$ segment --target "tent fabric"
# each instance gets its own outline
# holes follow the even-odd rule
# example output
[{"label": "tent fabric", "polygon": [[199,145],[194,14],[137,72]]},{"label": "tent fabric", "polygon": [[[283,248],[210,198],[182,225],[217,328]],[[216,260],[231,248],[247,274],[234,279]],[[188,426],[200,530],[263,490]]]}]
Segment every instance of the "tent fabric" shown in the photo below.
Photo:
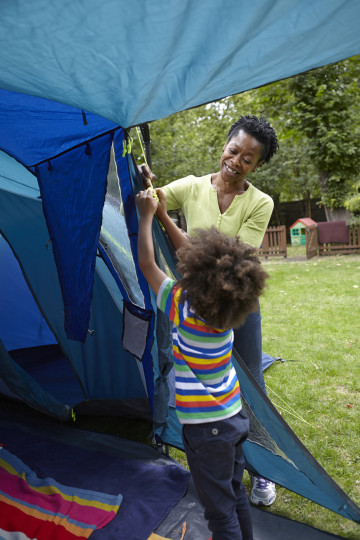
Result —
[{"label": "tent fabric", "polygon": [[[119,182],[127,232],[129,239],[131,252],[134,263],[135,274],[140,288],[143,293],[145,310],[153,311],[153,305],[148,285],[138,265],[137,242],[138,221],[135,200],[136,183],[139,190],[140,180],[134,166],[133,160],[129,158],[129,154],[123,155],[123,144],[125,137],[122,129],[114,134],[114,148],[117,171]],[[153,395],[154,391],[153,370],[153,359],[157,357],[157,345],[156,340],[153,340],[153,330],[156,325],[155,319],[150,319],[150,326],[145,348],[142,358],[142,364],[150,403],[153,413]]]},{"label": "tent fabric", "polygon": [[[256,507],[251,505],[250,508],[254,540],[273,540],[276,533],[276,540],[339,540],[344,538],[282,516],[274,514],[270,511]],[[175,534],[181,529],[184,521],[191,532],[191,540],[206,540],[210,537],[210,533],[203,517],[195,489],[190,479],[188,490],[185,497],[178,503],[174,509],[155,531],[159,534],[172,538],[176,538]]]},{"label": "tent fabric", "polygon": [[30,416],[26,418],[11,413],[0,411],[1,441],[9,452],[13,453],[39,476],[55,478],[57,482],[77,488],[105,493],[109,496],[122,494],[123,499],[116,516],[105,528],[94,531],[90,538],[97,540],[146,540],[185,494],[190,474],[186,469],[149,446],[108,435],[93,433],[70,426]]},{"label": "tent fabric", "polygon": [[0,266],[0,319],[1,337],[4,345],[8,351],[28,347],[33,347],[57,343],[57,341],[47,324],[38,307],[32,295],[24,278],[19,264],[5,239],[0,236],[0,259],[2,263]]},{"label": "tent fabric", "polygon": [[243,408],[250,421],[250,431],[247,441],[243,444],[245,458],[249,469],[276,483],[310,499],[327,508],[351,520],[360,523],[360,509],[332,479],[314,458],[282,418],[263,391],[259,387],[235,350],[233,350],[233,360],[238,376],[242,393]]},{"label": "tent fabric", "polygon": [[141,0],[133,2],[106,0],[90,0],[70,3],[64,0],[51,4],[45,0],[1,2],[0,13],[0,88],[47,98],[95,113],[125,127],[165,117],[177,112],[256,87],[360,53],[360,36],[358,30],[360,7],[358,0],[314,0],[305,3],[294,0],[198,0],[159,0],[152,2]]},{"label": "tent fabric", "polygon": [[9,353],[14,362],[36,381],[43,391],[46,391],[61,403],[67,404],[70,408],[83,401],[84,397],[83,391],[78,379],[65,355],[57,343],[52,345],[44,345],[33,347],[28,347],[11,351]]},{"label": "tent fabric", "polygon": [[3,448],[0,455],[0,476],[2,512],[0,514],[0,531],[8,531],[9,535],[31,538],[36,535],[37,540],[46,540],[50,538],[63,538],[67,540],[76,540],[80,537],[87,538],[97,529],[102,529],[115,517],[122,500],[121,494],[114,495],[76,488],[60,484],[52,478],[41,478],[15,455]]},{"label": "tent fabric", "polygon": [[140,361],[142,361],[145,351],[147,339],[149,333],[150,321],[153,317],[153,312],[144,310],[129,303],[124,302],[124,308],[123,312],[124,316],[123,335],[123,345],[124,349],[132,354]]},{"label": "tent fabric", "polygon": [[43,162],[60,155],[82,144],[86,141],[91,141],[104,134],[120,128],[115,124],[97,115],[90,114],[70,106],[37,97],[14,92],[10,92],[0,87],[0,114],[1,118],[0,141],[0,148],[30,169]]},{"label": "tent fabric", "polygon": [[89,328],[91,293],[94,279],[95,261],[100,230],[109,164],[109,153],[112,142],[113,130],[119,128],[112,123],[93,115],[87,115],[76,109],[46,100],[0,90],[0,112],[2,116],[2,123],[0,131],[0,147],[24,165],[33,170],[38,178],[45,216],[61,281],[64,304],[66,333],[69,338],[84,342]]},{"label": "tent fabric", "polygon": [[[95,482],[91,485],[98,489],[100,485],[104,493],[109,492],[109,487],[123,480],[112,475],[113,465],[119,458],[126,462],[133,460],[133,468],[137,471],[136,465],[146,464],[154,469],[151,488],[146,493],[142,488],[140,495],[137,491],[141,478],[135,473],[135,486],[129,486],[121,506],[126,505],[125,514],[129,512],[134,522],[140,519],[141,526],[149,518],[158,522],[156,533],[167,538],[178,538],[184,522],[186,522],[186,534],[192,540],[203,540],[209,538],[211,534],[208,529],[193,483],[189,477],[186,492],[166,516],[164,511],[163,500],[158,498],[162,492],[161,487],[162,477],[156,473],[159,465],[165,466],[172,463],[165,455],[148,446],[108,435],[82,430],[32,415],[25,415],[3,410],[0,413],[1,432],[8,435],[15,434],[11,443],[11,450],[36,467],[36,453],[42,455],[49,439],[55,443],[60,443],[60,455],[56,452],[61,464],[68,462],[64,449],[75,447],[80,457],[82,448],[95,457],[100,454],[106,455],[106,459],[93,463],[92,468],[95,472]],[[273,540],[275,530],[277,540],[291,540],[295,538],[310,540],[338,540],[342,537],[328,533],[315,528],[252,506],[251,511],[254,535],[254,540]],[[137,540],[136,535],[138,528],[138,524],[127,537],[121,535],[121,525],[119,525],[119,534],[110,536],[107,529],[93,533],[93,539],[101,540],[105,534],[106,540]],[[143,495],[154,497],[159,501],[159,506],[147,508]],[[121,514],[124,509],[120,507],[119,516],[114,519],[121,521]],[[42,461],[36,468],[43,471]],[[54,471],[54,462],[52,462],[50,471]],[[47,467],[48,458],[44,466]],[[87,467],[91,461],[87,460]],[[178,481],[175,487],[179,488]],[[100,476],[101,482],[97,482]]]},{"label": "tent fabric", "polygon": [[[109,134],[68,151],[53,159],[36,166],[36,173],[39,183],[45,216],[53,248],[63,294],[65,317],[65,328],[68,338],[84,342],[89,328],[90,308],[98,242],[101,225],[109,161],[109,156],[112,139]],[[47,110],[42,113],[46,118]]]},{"label": "tent fabric", "polygon": [[106,267],[109,268],[118,288],[121,293],[121,297],[120,301],[130,302],[145,310],[145,300],[137,279],[134,261],[131,252],[130,242],[125,224],[125,219],[119,210],[122,204],[121,199],[110,196],[107,194],[105,198],[105,203],[100,234],[98,250],[98,254],[105,262]]},{"label": "tent fabric", "polygon": [[5,152],[0,149],[0,176],[1,188],[8,191],[17,193],[35,198],[40,195],[38,183],[35,174],[27,170],[22,164],[18,162]]},{"label": "tent fabric", "polygon": [[[114,414],[117,409],[114,404],[130,399],[135,400],[148,400],[148,395],[142,379],[142,372],[133,357],[121,348],[123,320],[121,311],[113,299],[113,293],[102,278],[102,273],[96,270],[91,308],[90,328],[94,330],[93,334],[88,336],[85,344],[67,339],[64,327],[63,302],[57,271],[51,246],[46,247],[49,237],[43,213],[41,200],[21,195],[5,190],[0,190],[0,228],[21,263],[23,272],[30,289],[50,328],[64,352],[78,379],[83,392],[83,400],[109,400]],[[101,266],[101,260],[97,260],[97,266]]]},{"label": "tent fabric", "polygon": [[[30,167],[28,156],[41,145],[44,161],[35,167],[41,187],[42,197],[49,233],[43,228],[41,238],[34,227],[44,227],[39,202],[2,191],[4,208],[2,230],[12,229],[8,239],[17,255],[31,267],[29,280],[34,294],[34,281],[39,288],[48,312],[54,317],[54,295],[62,294],[65,306],[65,332],[67,337],[84,341],[90,331],[91,341],[87,340],[83,352],[66,338],[64,347],[82,384],[85,398],[101,399],[105,397],[140,399],[147,398],[152,407],[153,380],[151,350],[153,345],[152,330],[148,336],[143,363],[139,367],[131,354],[126,369],[130,375],[128,382],[124,376],[119,383],[119,376],[109,377],[106,364],[113,374],[123,369],[116,360],[123,325],[122,310],[118,310],[120,290],[116,291],[117,301],[109,307],[108,296],[115,292],[108,275],[105,281],[94,273],[95,259],[108,171],[110,147],[114,132],[120,133],[115,138],[115,147],[119,156],[113,173],[119,185],[118,172],[122,177],[125,193],[124,203],[128,214],[132,213],[131,223],[135,234],[137,225],[135,205],[126,159],[122,155],[123,134],[120,128],[101,118],[92,118],[88,114],[85,129],[82,114],[71,107],[56,105],[58,114],[54,117],[51,103],[47,100],[25,96],[15,106],[16,100],[7,102],[9,92],[0,93],[0,100],[8,115],[13,108],[15,123],[19,122],[20,128],[11,138],[0,129],[3,145],[8,152]],[[107,217],[112,210],[111,205],[104,204],[102,235],[115,246],[117,237],[126,238],[128,243],[121,241],[121,249],[127,248],[125,274],[131,277],[127,290],[132,291],[132,300],[152,307],[147,285],[142,275],[136,272],[133,258],[136,253],[136,238],[130,241],[124,218],[112,235],[106,228],[111,221]],[[63,318],[64,307],[60,303],[57,315],[62,323],[61,327],[50,327],[60,342],[64,343]],[[93,316],[89,312],[94,278],[97,285],[92,302]],[[105,322],[108,318],[114,326],[111,340]],[[27,133],[29,129],[41,136],[32,138],[21,136],[23,132]],[[90,364],[89,355],[92,355],[92,365],[98,377],[89,376]],[[15,223],[15,219],[20,223],[28,222],[26,233]],[[99,306],[107,305],[105,318],[102,309],[95,308],[97,297]],[[106,359],[103,363],[98,362],[99,350]],[[36,247],[42,252],[38,259],[34,258]],[[37,267],[40,262],[45,262],[41,272]],[[54,273],[49,272],[48,264],[53,266]],[[5,172],[10,162],[5,158]],[[101,287],[107,288],[107,292],[101,293]],[[38,303],[46,310],[40,298]],[[37,218],[32,215],[36,207]],[[61,277],[59,282],[57,276],[58,271]],[[87,253],[83,246],[89,246]],[[63,223],[68,224],[64,231]],[[22,250],[21,256],[16,249]]]},{"label": "tent fabric", "polygon": [[60,402],[53,396],[44,390],[42,386],[30,375],[15,362],[14,362],[0,339],[0,392],[12,398],[21,399],[36,409],[46,414],[52,415],[63,420],[68,418],[70,411],[70,407]]}]

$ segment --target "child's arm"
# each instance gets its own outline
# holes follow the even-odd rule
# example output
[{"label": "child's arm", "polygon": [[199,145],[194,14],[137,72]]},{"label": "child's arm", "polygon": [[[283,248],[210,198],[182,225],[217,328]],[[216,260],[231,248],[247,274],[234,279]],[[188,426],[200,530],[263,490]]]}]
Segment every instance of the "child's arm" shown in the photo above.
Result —
[{"label": "child's arm", "polygon": [[156,192],[159,199],[159,203],[156,212],[157,216],[164,227],[176,251],[180,247],[187,241],[188,235],[174,223],[167,213],[166,208],[166,197],[164,191],[157,187]]},{"label": "child's arm", "polygon": [[155,259],[152,232],[152,221],[157,208],[158,202],[153,196],[153,190],[141,191],[136,196],[136,202],[139,213],[138,248],[138,259],[140,268],[153,291],[157,294],[162,283],[167,276],[156,264]]}]

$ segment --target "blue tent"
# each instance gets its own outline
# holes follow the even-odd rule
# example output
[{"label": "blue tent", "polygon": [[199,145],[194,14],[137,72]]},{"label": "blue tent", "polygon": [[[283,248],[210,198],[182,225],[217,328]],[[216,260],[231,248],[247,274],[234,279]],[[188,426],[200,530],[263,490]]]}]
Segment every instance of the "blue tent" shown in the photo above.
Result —
[{"label": "blue tent", "polygon": [[[0,294],[1,327],[0,332],[0,391],[58,418],[67,418],[72,410],[123,413],[152,418],[158,440],[182,447],[174,406],[169,325],[157,311],[155,300],[138,268],[136,250],[137,216],[133,196],[140,187],[132,156],[128,152],[126,128],[360,53],[360,38],[357,26],[360,4],[356,1],[315,0],[303,3],[287,0],[253,2],[215,1],[152,3],[141,1],[131,3],[94,0],[86,2],[15,1],[0,5],[0,55],[2,68],[0,79],[0,216],[1,284],[17,307],[17,315],[8,317],[5,291]],[[348,518],[360,521],[360,510],[313,459],[251,379],[234,352],[247,411],[256,426],[245,447],[249,468]],[[156,223],[154,229],[158,261],[169,272],[175,272],[172,250]],[[25,306],[38,317],[32,329],[26,322]],[[21,320],[29,333],[18,331]]]}]

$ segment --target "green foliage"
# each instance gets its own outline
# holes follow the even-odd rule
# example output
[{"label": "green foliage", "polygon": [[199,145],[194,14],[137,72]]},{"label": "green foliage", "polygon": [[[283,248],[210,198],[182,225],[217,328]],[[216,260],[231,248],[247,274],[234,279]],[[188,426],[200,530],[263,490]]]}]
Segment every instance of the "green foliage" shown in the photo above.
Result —
[{"label": "green foliage", "polygon": [[[158,186],[164,185],[176,179],[192,174],[200,176],[217,170],[223,146],[226,140],[228,125],[222,125],[216,115],[214,107],[203,106],[196,109],[192,109],[152,123],[150,127],[152,144],[151,145],[152,166],[154,174],[156,174]],[[138,163],[144,162],[134,146],[134,151]]]},{"label": "green foliage", "polygon": [[359,181],[357,182],[356,182],[353,188],[353,195],[350,195],[348,199],[345,202],[345,206],[353,215],[357,217],[357,219],[360,219],[360,181]]},{"label": "green foliage", "polygon": [[359,56],[291,78],[289,87],[294,99],[291,108],[292,116],[302,134],[308,139],[308,155],[318,171],[323,201],[329,208],[343,207],[345,201],[351,192],[354,179],[357,173],[360,162],[359,150],[360,133],[356,125],[356,117],[360,116],[356,104],[360,72]]}]

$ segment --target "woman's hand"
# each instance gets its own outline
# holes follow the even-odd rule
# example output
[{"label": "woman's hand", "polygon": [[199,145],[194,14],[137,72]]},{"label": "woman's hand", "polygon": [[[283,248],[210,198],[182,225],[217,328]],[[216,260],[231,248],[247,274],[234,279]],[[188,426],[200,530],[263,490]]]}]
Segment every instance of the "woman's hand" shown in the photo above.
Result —
[{"label": "woman's hand", "polygon": [[138,168],[139,173],[143,183],[144,188],[146,189],[153,186],[151,185],[156,181],[156,177],[145,163],[139,165]]},{"label": "woman's hand", "polygon": [[136,196],[136,204],[141,218],[153,217],[158,207],[158,202],[154,195],[154,190],[148,190],[144,191],[140,191]]},{"label": "woman's hand", "polygon": [[161,222],[163,217],[167,215],[166,204],[166,197],[165,192],[160,188],[155,189],[159,201],[156,213],[160,220]]}]

